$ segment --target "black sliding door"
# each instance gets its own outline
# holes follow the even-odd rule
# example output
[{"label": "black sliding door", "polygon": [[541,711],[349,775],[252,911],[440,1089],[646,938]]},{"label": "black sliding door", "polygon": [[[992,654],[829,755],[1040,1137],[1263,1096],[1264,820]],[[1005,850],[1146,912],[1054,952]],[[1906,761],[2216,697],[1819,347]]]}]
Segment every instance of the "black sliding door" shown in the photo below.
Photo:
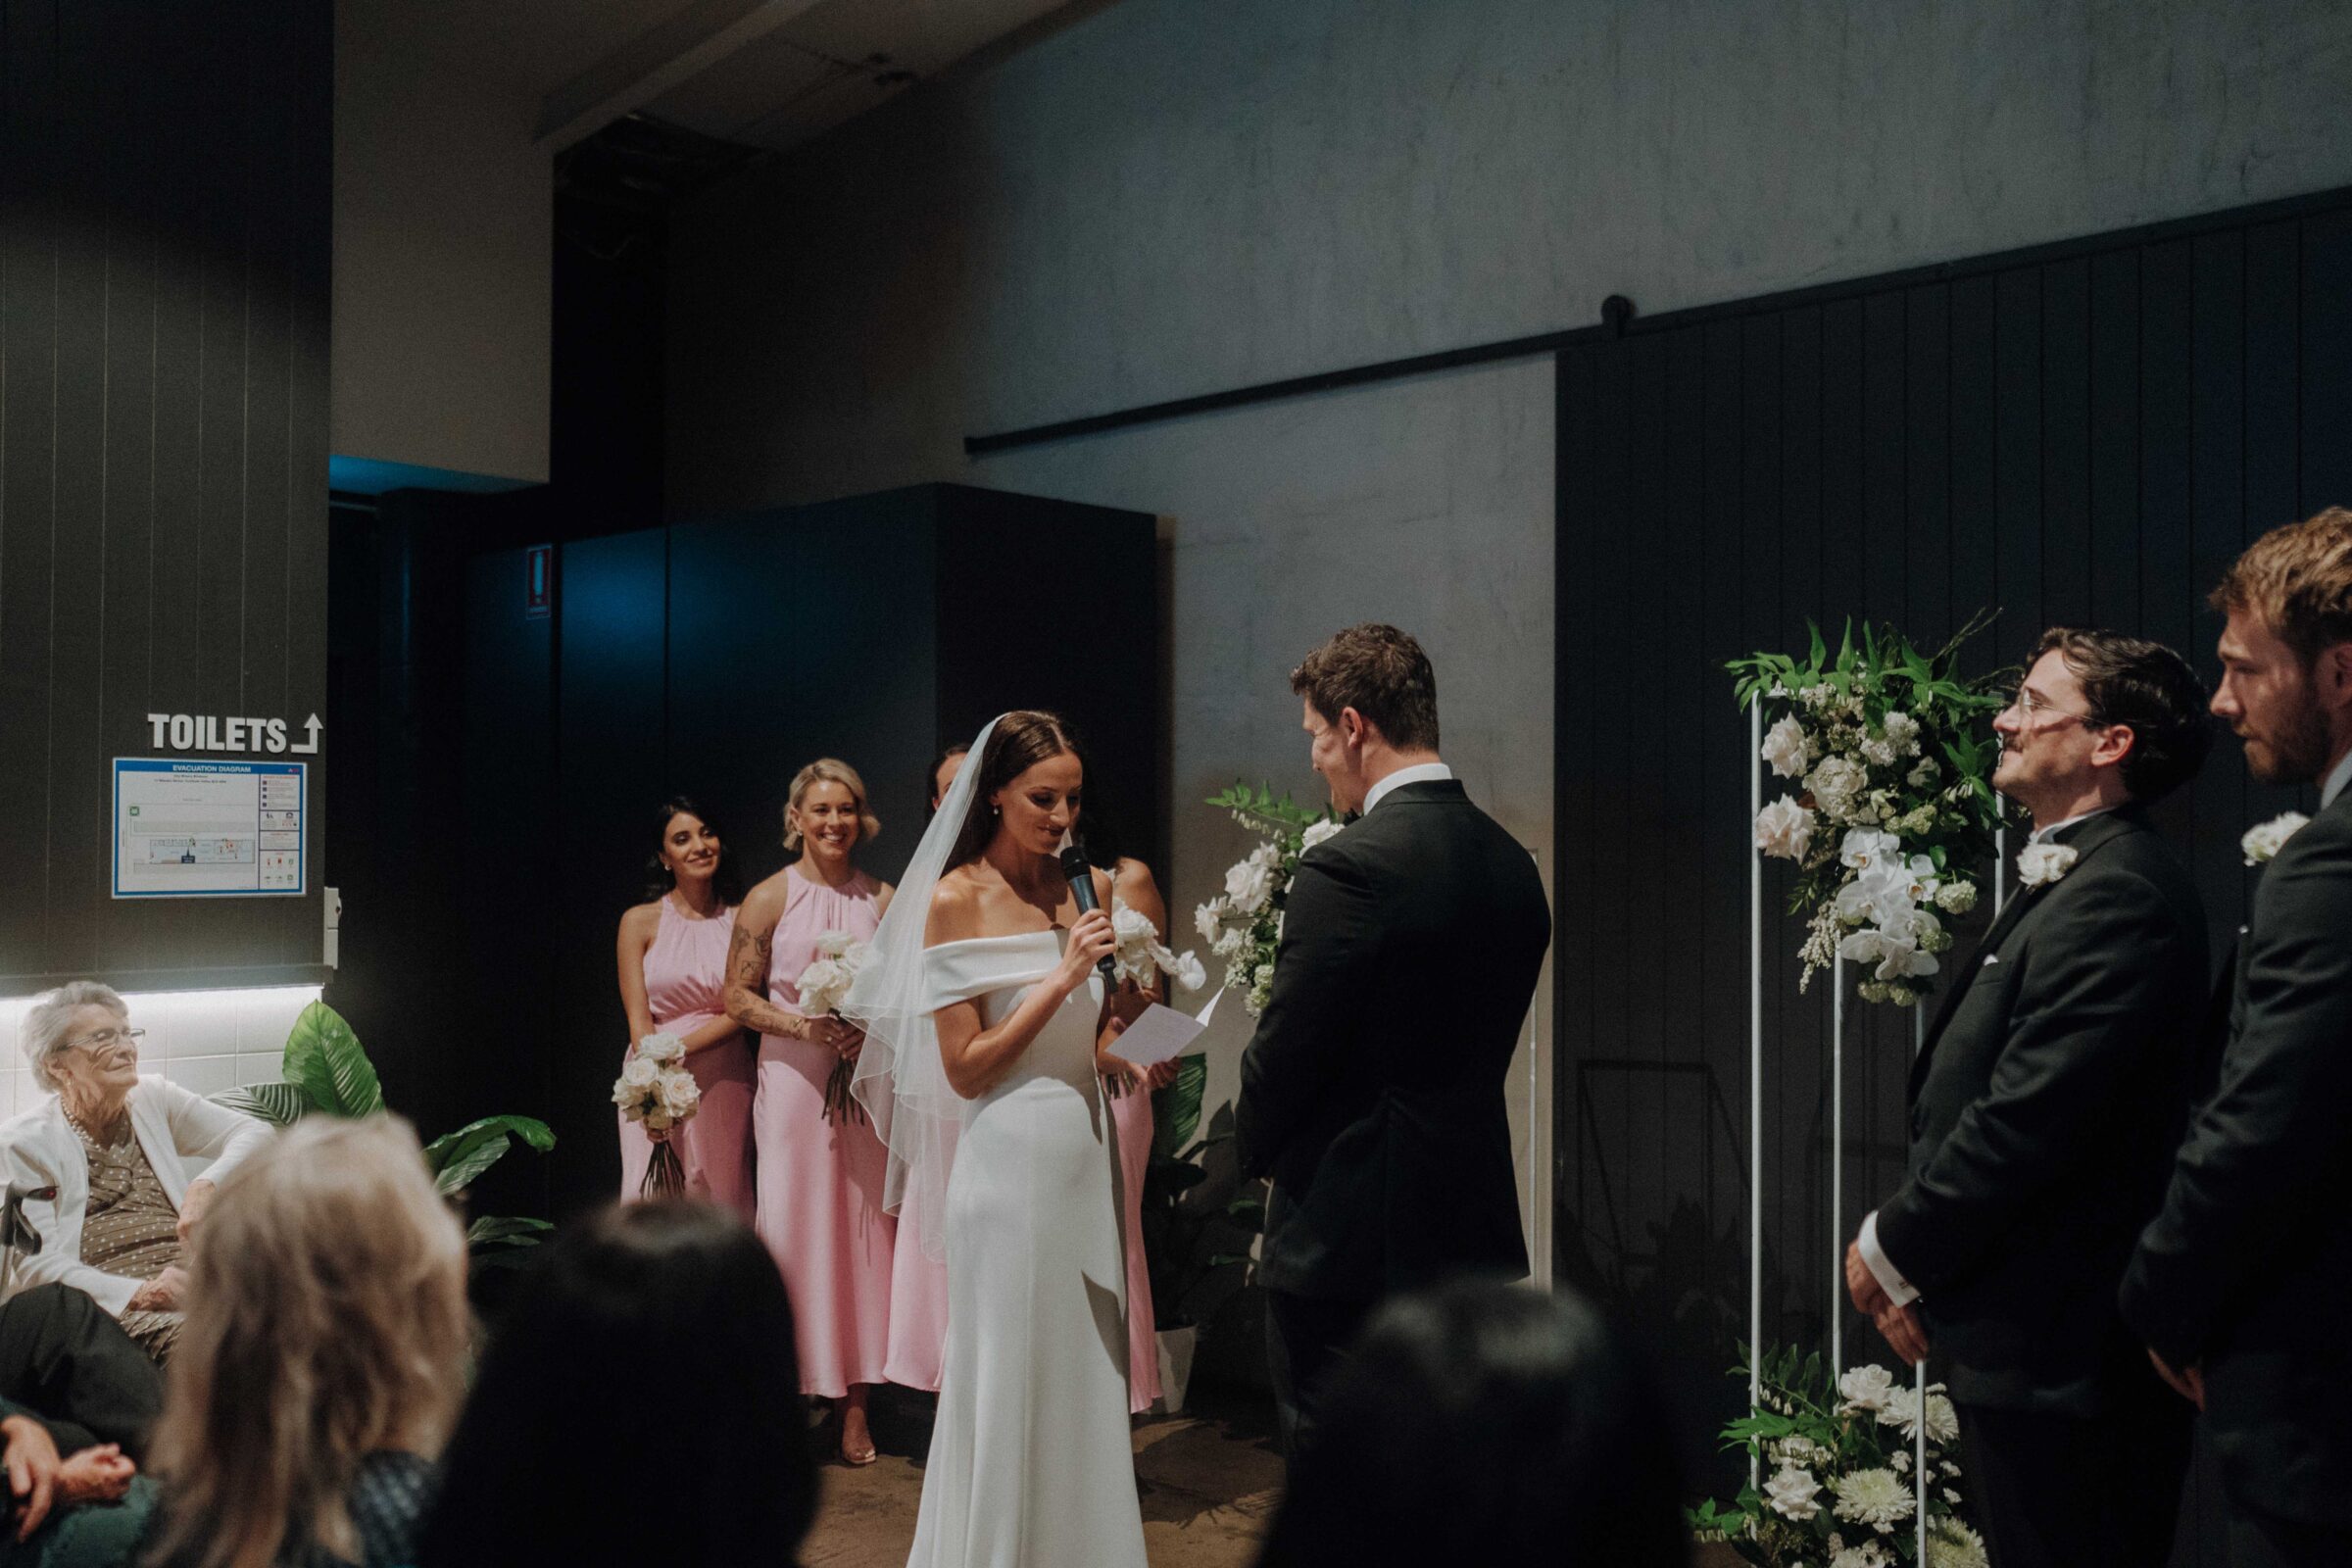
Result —
[{"label": "black sliding door", "polygon": [[[2210,683],[2219,623],[2202,597],[2251,537],[2352,496],[2352,199],[2338,196],[1651,321],[1565,349],[1558,361],[1557,1268],[1650,1327],[1695,1439],[1740,1409],[1745,1388],[1722,1377],[1748,1326],[1747,730],[1722,664],[1745,651],[1801,648],[1807,621],[1883,620],[1935,644],[1985,608],[2002,613],[1968,656],[1977,669],[2016,662],[2047,623],[2111,625],[2181,647]],[[1848,1005],[1843,1146],[1831,1149],[1831,1012],[1826,981],[1797,992],[1798,920],[1779,913],[1787,886],[1776,867],[1768,879],[1764,1152],[1766,1342],[1826,1345],[1833,1250],[1900,1178],[1911,1018],[1881,1006]],[[2236,842],[2247,825],[2298,804],[2298,794],[2250,784],[2237,746],[2225,737],[2202,778],[2159,813],[2195,864],[2220,954],[2242,919],[2247,884]],[[1886,1359],[1866,1321],[1844,1312],[1847,1359]],[[1841,1160],[1845,1200],[1832,1231],[1832,1159]],[[2219,1561],[2191,1529],[2180,1561]]]}]

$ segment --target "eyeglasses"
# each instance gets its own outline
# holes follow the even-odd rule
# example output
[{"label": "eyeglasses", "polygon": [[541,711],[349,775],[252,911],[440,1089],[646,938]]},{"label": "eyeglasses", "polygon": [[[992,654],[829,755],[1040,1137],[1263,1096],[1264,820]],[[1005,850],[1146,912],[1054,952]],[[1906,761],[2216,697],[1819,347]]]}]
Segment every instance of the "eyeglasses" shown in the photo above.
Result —
[{"label": "eyeglasses", "polygon": [[2029,724],[2037,724],[2044,718],[2072,718],[2089,727],[2098,727],[2087,714],[2058,708],[2022,685],[2013,695],[2011,706],[2019,709]]},{"label": "eyeglasses", "polygon": [[86,1049],[94,1052],[106,1050],[118,1045],[132,1046],[147,1032],[142,1028],[124,1027],[110,1027],[97,1030],[77,1040],[69,1042],[67,1049]]}]

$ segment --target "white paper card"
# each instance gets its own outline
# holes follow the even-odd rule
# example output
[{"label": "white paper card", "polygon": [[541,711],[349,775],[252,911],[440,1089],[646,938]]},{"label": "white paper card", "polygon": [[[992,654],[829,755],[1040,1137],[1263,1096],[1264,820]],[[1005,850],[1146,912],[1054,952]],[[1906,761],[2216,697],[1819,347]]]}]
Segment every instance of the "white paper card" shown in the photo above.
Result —
[{"label": "white paper card", "polygon": [[1204,1031],[1203,1021],[1158,1004],[1152,1004],[1107,1047],[1109,1053],[1139,1067],[1149,1067],[1177,1057]]}]

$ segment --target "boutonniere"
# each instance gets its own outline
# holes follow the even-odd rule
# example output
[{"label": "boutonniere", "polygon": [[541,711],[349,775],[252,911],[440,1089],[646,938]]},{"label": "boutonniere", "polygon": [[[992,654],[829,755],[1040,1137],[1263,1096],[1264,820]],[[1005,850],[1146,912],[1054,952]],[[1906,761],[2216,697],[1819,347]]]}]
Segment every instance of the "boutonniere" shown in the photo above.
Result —
[{"label": "boutonniere", "polygon": [[2274,858],[2288,838],[2308,823],[2309,818],[2301,812],[2289,811],[2249,829],[2240,841],[2246,866],[2257,866]]},{"label": "boutonniere", "polygon": [[2078,852],[2069,846],[2051,843],[2031,844],[2020,853],[2018,863],[2021,884],[2029,890],[2056,882],[2070,869],[2079,858]]}]

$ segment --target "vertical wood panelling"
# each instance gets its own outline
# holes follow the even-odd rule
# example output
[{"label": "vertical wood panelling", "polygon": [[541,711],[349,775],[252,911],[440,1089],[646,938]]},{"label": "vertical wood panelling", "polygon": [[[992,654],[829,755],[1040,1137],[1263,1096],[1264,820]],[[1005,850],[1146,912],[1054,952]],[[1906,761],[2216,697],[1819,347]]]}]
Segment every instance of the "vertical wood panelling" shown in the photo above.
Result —
[{"label": "vertical wood panelling", "polygon": [[109,0],[66,6],[0,0],[0,740],[12,761],[0,783],[0,851],[14,869],[0,923],[0,986],[21,990],[61,974],[99,973],[149,985],[202,985],[209,970],[309,971],[318,958],[321,780],[312,775],[304,898],[120,903],[111,898],[111,757],[154,754],[148,711],[285,717],[295,726],[324,705],[326,329],[332,9],[275,0],[181,9]]},{"label": "vertical wood panelling", "polygon": [[[2211,222],[2153,240],[2131,239],[1680,321],[1637,322],[1626,337],[1565,350],[1558,368],[1559,778],[1558,1133],[1563,1274],[1613,1294],[1669,1354],[1728,1365],[1746,1314],[1746,732],[1721,662],[1757,646],[1797,647],[1809,616],[1834,635],[1846,616],[1895,622],[1919,641],[1937,642],[1982,608],[2003,612],[1966,656],[1976,669],[2014,662],[2045,623],[2106,624],[2180,648],[2210,684],[2220,619],[2203,596],[2252,535],[2351,496],[2352,209],[2321,209],[2293,219]],[[1833,1250],[1902,1174],[1910,1022],[1885,1008],[1849,1005],[1845,1147],[1828,1147],[1828,989],[1794,990],[1800,923],[1779,911],[1785,877],[1768,878],[1765,1267],[1769,1340],[1821,1341]],[[2254,786],[2226,735],[2201,778],[2158,815],[2191,861],[2207,902],[2218,960],[2243,915],[2245,885],[2236,839],[2249,822],[2308,800],[2308,791]],[[2199,1461],[2177,1563],[2218,1568],[2209,1459]],[[1674,1398],[1694,1439],[1739,1396],[1670,1363]],[[1844,1312],[1849,1359],[1884,1358],[1866,1324]],[[1829,1228],[1831,1162],[1845,1173],[1844,1210]],[[1963,957],[1991,911],[1963,928]]]}]

